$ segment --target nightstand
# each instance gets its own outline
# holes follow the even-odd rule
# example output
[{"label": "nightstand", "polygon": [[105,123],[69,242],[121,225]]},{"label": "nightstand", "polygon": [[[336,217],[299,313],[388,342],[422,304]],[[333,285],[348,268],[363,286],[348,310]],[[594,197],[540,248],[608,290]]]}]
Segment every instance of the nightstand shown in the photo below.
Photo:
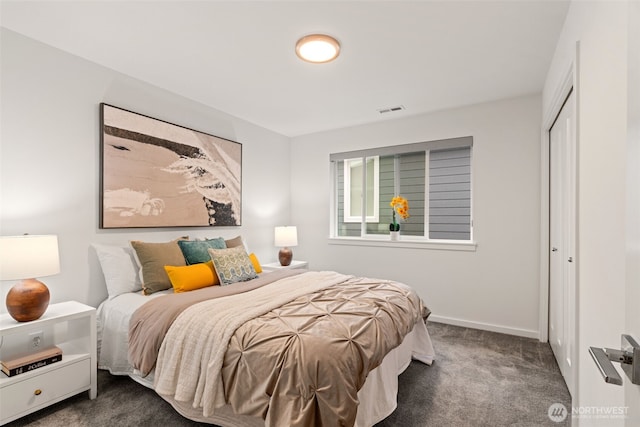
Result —
[{"label": "nightstand", "polygon": [[4,424],[84,391],[88,391],[90,400],[97,397],[97,355],[96,312],[95,308],[73,301],[55,304],[51,304],[41,318],[34,321],[21,323],[16,321],[7,314],[0,315],[0,361],[29,354],[48,347],[57,346],[62,350],[62,360],[37,369],[9,377],[0,371],[0,425]]},{"label": "nightstand", "polygon": [[304,261],[300,261],[292,260],[289,266],[283,266],[278,262],[270,263],[261,265],[262,269],[266,272],[273,271],[281,269],[308,269],[308,262]]}]

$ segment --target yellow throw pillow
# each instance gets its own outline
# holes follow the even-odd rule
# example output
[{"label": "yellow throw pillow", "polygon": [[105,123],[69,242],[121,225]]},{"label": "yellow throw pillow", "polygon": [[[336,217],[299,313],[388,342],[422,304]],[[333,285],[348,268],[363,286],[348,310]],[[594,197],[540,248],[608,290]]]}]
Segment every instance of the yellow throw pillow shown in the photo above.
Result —
[{"label": "yellow throw pillow", "polygon": [[191,291],[209,286],[218,285],[220,283],[214,268],[212,260],[207,262],[185,266],[163,266],[176,293]]},{"label": "yellow throw pillow", "polygon": [[254,268],[257,274],[262,272],[262,270],[261,266],[257,257],[254,253],[251,253],[249,256]]}]

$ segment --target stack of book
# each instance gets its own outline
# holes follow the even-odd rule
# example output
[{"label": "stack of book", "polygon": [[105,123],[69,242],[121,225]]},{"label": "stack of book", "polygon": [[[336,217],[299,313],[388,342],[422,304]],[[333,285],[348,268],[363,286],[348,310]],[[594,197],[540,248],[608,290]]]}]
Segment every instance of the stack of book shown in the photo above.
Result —
[{"label": "stack of book", "polygon": [[1,368],[5,375],[10,377],[31,371],[48,365],[62,360],[62,350],[58,347],[54,346],[29,355],[9,360],[0,361]]}]

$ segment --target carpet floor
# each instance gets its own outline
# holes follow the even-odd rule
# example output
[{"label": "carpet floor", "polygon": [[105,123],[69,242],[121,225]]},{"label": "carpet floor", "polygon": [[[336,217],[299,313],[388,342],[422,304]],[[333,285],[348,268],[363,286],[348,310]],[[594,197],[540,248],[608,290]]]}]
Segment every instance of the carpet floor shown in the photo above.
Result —
[{"label": "carpet floor", "polygon": [[[560,373],[549,345],[536,340],[430,322],[428,326],[436,352],[436,360],[431,367],[414,361],[399,378],[398,409],[375,427],[413,427],[434,426],[438,427],[515,426],[570,426],[570,416],[562,422],[552,421],[548,414],[551,404],[560,403],[571,409],[570,396]],[[83,393],[10,423],[6,427],[33,426],[60,427],[91,426],[210,426],[185,419],[151,390],[126,377],[114,376],[105,371],[98,371],[98,398],[92,401]]]}]

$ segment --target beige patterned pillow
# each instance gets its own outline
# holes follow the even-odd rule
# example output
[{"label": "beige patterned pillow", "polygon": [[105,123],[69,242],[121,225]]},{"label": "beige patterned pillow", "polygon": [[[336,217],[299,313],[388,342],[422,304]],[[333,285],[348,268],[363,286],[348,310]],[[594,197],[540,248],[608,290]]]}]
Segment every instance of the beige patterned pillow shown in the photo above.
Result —
[{"label": "beige patterned pillow", "polygon": [[221,249],[208,249],[221,285],[227,285],[239,282],[250,280],[258,277],[255,270],[252,262],[249,256],[246,252],[244,246],[238,246],[233,248]]},{"label": "beige patterned pillow", "polygon": [[177,242],[179,240],[185,240],[189,237],[184,237],[173,241],[164,243],[152,243],[137,241],[131,241],[131,244],[135,251],[140,267],[143,292],[147,295],[163,290],[173,287],[164,268],[165,265],[176,266],[185,266],[186,264],[184,256]]}]

